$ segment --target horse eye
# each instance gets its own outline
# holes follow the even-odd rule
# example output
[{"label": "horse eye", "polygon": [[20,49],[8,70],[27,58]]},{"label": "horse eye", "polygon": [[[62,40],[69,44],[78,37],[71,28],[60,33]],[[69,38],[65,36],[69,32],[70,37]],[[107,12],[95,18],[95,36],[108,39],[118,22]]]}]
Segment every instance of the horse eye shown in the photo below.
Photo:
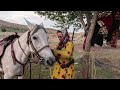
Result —
[{"label": "horse eye", "polygon": [[33,35],[33,39],[36,40],[38,38],[34,36]]}]

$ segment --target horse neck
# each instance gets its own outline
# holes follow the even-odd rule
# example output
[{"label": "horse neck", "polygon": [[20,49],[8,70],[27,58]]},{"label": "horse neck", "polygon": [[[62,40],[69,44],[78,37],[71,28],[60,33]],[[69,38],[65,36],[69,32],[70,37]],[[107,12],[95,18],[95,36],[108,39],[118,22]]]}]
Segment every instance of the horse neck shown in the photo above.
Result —
[{"label": "horse neck", "polygon": [[[27,59],[27,56],[29,56],[30,52],[29,48],[26,42],[27,42],[27,35],[28,35],[28,31],[21,36],[19,38],[20,45],[19,46],[18,39],[13,44],[15,55],[18,61],[24,64],[28,59]],[[24,50],[25,54],[23,53],[22,49]],[[21,45],[22,49],[20,48],[20,45]],[[25,55],[25,54],[27,54]],[[26,56],[26,55],[28,55]]]}]

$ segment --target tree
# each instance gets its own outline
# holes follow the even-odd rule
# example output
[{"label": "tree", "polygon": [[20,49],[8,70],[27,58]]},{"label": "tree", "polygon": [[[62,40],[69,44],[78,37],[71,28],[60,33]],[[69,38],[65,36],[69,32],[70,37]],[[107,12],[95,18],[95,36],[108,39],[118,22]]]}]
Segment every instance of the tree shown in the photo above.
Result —
[{"label": "tree", "polygon": [[[85,31],[85,24],[90,24],[91,22],[91,25],[89,29],[89,33],[86,41],[85,52],[90,52],[91,46],[91,44],[90,44],[94,30],[95,24],[97,19],[98,11],[38,11],[34,12],[41,16],[45,16],[46,18],[50,18],[49,19],[57,22],[56,27],[60,27],[63,28],[67,26],[70,27],[72,24],[73,26],[76,30],[77,30],[81,28],[83,28]],[[84,72],[86,73],[83,74],[83,78],[91,78],[90,71],[89,73],[89,68],[90,66],[88,62],[89,62],[89,55],[85,55],[84,58],[85,63],[84,66],[86,68]],[[85,20],[86,18],[86,22]]]},{"label": "tree", "polygon": [[[90,11],[36,11],[34,12],[41,16],[44,16],[49,19],[57,22],[57,25],[56,23],[55,27],[59,27],[63,28],[67,26],[70,27],[72,24],[73,26],[73,27],[77,29],[77,30],[81,28],[81,27],[85,28],[85,23],[83,19],[87,18],[86,17],[85,13],[86,14],[89,14],[87,16],[90,20],[90,15],[92,15],[92,12]],[[89,22],[91,21],[89,20],[88,20]]]},{"label": "tree", "polygon": [[89,62],[90,53],[89,55],[91,47],[91,40],[93,35],[95,24],[97,19],[98,11],[95,11],[93,17],[91,21],[91,25],[90,26],[89,31],[86,42],[85,51],[86,52],[89,54],[85,54],[83,60],[86,62],[84,64],[86,65],[84,65],[86,69],[82,69],[86,71],[83,72],[83,78],[88,78],[89,80],[92,76],[91,75],[91,70],[90,72],[91,68],[90,69],[91,65],[89,64],[90,60]]},{"label": "tree", "polygon": [[2,33],[3,32],[6,32],[7,31],[6,28],[1,28]]}]

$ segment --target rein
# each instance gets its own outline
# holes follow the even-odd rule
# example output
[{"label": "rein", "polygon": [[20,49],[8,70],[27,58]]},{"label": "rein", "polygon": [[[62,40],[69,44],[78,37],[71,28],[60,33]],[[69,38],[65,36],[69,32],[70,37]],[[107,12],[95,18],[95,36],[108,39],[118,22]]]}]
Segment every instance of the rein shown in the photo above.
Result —
[{"label": "rein", "polygon": [[49,47],[49,45],[47,45],[41,48],[37,51],[34,46],[32,42],[31,38],[29,38],[29,44],[30,42],[29,46],[30,44],[34,52],[34,54],[37,56],[38,60],[39,58],[41,63],[44,58],[41,56],[40,56],[38,52],[42,51],[44,48]]},{"label": "rein", "polygon": [[[30,62],[31,59],[25,52],[21,46],[19,39],[18,37],[18,43],[22,51],[26,56],[28,59],[25,63],[25,64],[22,63],[18,61],[15,55],[14,49],[13,46],[13,41],[11,44],[11,52],[14,63],[15,65],[16,63],[16,62],[23,66],[23,74],[21,75],[15,75],[18,76],[22,76],[24,74],[24,70],[25,66],[29,60],[30,64],[30,80],[31,78],[31,60]],[[49,47],[49,45],[45,45],[45,46],[41,48],[37,51],[34,46],[31,39],[30,35],[30,31],[29,30],[27,38],[27,42],[28,48],[30,44],[32,49],[33,49],[34,53],[33,54],[37,56],[37,57],[40,61],[42,63],[44,59],[42,56],[40,56],[38,52],[42,51],[44,48]],[[35,29],[35,30],[39,28],[41,28],[37,26]],[[44,29],[43,26],[42,28]],[[46,32],[46,31],[45,30],[45,32]]]}]

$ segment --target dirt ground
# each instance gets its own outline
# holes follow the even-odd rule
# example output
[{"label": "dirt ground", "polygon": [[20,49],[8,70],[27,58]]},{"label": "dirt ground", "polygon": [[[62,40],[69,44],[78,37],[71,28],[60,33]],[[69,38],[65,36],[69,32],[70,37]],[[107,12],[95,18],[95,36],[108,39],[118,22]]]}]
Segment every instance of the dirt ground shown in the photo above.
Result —
[{"label": "dirt ground", "polygon": [[[110,79],[120,79],[120,41],[119,39],[117,48],[115,48],[107,46],[99,47],[100,46],[92,47],[91,48],[91,54],[92,52],[94,56],[97,64],[95,65],[99,64],[103,67],[111,67],[112,71],[113,78]],[[82,45],[80,43],[79,45],[75,45],[75,51],[78,51],[79,53],[79,58],[82,57],[82,56],[84,52],[82,49]],[[75,57],[77,57],[76,55]]]},{"label": "dirt ground", "polygon": [[[97,69],[99,69],[98,72],[99,75],[96,77],[101,79],[103,78],[108,79],[106,78],[113,79],[120,79],[120,39],[118,42],[118,46],[117,48],[113,48],[108,46],[98,47],[100,46],[91,47],[91,52],[95,58],[96,64],[97,67],[101,67]],[[82,46],[83,38],[82,38],[78,35],[79,36],[75,36],[75,40],[74,42],[75,46],[74,51],[74,57],[76,61],[77,64],[81,59],[84,53],[83,49],[82,51]],[[56,35],[51,34],[50,36],[49,34],[49,43],[51,48],[54,49],[56,46],[58,42],[58,40],[56,36]],[[81,71],[79,69],[79,63],[78,65],[78,67],[76,63],[76,69],[77,75],[75,75],[79,77],[79,73],[81,73]],[[7,33],[3,34],[3,32],[0,36],[2,37],[0,38],[6,37],[4,36],[9,35],[12,33]],[[42,75],[46,77],[43,78],[47,78],[49,70],[48,72],[48,70]],[[104,74],[104,73],[108,71],[108,66],[109,67],[110,67],[112,71],[108,72],[110,73]],[[103,76],[106,75],[105,77],[100,77],[101,74],[103,74]],[[36,70],[37,74],[38,74],[37,70],[39,69],[35,69],[35,72]],[[103,70],[103,68],[107,68],[106,70]],[[113,75],[112,76],[112,77],[108,75],[109,74]],[[35,76],[34,78],[36,78],[36,74]],[[33,72],[35,75],[36,73]],[[102,71],[99,70],[102,69]],[[27,76],[26,76],[27,78],[29,77]]]}]

